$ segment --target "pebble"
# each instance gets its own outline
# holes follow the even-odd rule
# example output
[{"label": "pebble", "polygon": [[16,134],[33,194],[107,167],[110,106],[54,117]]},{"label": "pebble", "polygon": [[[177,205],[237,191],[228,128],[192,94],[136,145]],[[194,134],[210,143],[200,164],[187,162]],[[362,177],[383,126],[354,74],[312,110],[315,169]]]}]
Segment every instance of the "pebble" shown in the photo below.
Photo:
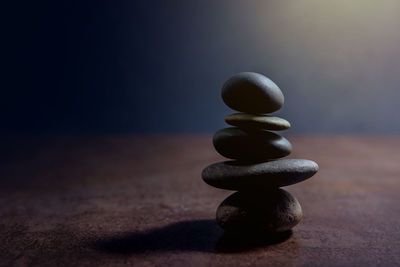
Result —
[{"label": "pebble", "polygon": [[278,117],[265,115],[257,115],[245,113],[237,113],[229,115],[225,118],[225,122],[233,126],[236,126],[242,129],[254,129],[273,130],[277,131],[289,129],[291,125],[287,120]]},{"label": "pebble", "polygon": [[231,195],[221,203],[217,210],[216,216],[218,224],[227,232],[237,232],[241,233],[250,232],[281,232],[289,230],[300,222],[302,215],[302,210],[300,205],[296,198],[286,191],[282,189],[275,189],[275,190],[260,192],[237,192]]},{"label": "pebble", "polygon": [[233,109],[241,112],[257,114],[271,113],[280,109],[284,103],[284,97],[278,86],[268,78],[260,74],[252,72],[243,72],[235,75],[225,82],[222,89],[222,98],[226,105]]},{"label": "pebble", "polygon": [[238,128],[226,128],[220,130],[214,134],[213,141],[214,146],[217,152],[223,156],[231,159],[254,160],[256,161],[274,159],[284,157],[290,154],[292,150],[292,147],[289,141],[283,137],[275,133],[261,130],[249,131],[245,131]]},{"label": "pebble", "polygon": [[236,161],[231,161],[219,162],[211,165],[204,169],[202,173],[203,180],[208,184],[214,187],[231,190],[248,190],[267,189],[291,185],[297,183],[298,183],[311,177],[318,171],[319,167],[314,161],[303,159],[282,159],[267,162],[246,164]]}]

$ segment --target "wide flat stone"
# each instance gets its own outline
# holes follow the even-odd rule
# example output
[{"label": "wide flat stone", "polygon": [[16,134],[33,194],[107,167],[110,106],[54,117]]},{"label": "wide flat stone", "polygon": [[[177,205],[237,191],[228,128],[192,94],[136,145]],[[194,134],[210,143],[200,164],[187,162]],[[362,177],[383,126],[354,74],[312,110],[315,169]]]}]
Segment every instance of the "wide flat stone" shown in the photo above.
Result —
[{"label": "wide flat stone", "polygon": [[231,125],[236,126],[242,129],[256,129],[273,130],[277,131],[289,129],[291,125],[287,120],[278,117],[265,115],[257,115],[245,113],[237,113],[228,115],[225,119],[226,123]]},{"label": "wide flat stone", "polygon": [[284,105],[284,97],[278,86],[268,78],[260,74],[252,72],[242,72],[233,76],[224,83],[222,90],[222,98],[226,105],[233,109],[241,112],[259,114],[270,113],[278,110]]},{"label": "wide flat stone", "polygon": [[300,205],[296,198],[286,191],[282,189],[260,192],[237,192],[231,195],[221,203],[217,210],[216,217],[218,223],[226,232],[235,232],[243,234],[249,232],[280,232],[289,230],[299,223],[302,217],[302,210]]},{"label": "wide flat stone", "polygon": [[225,157],[232,159],[239,159],[256,161],[274,159],[284,157],[290,154],[292,150],[292,147],[289,141],[283,137],[275,133],[263,130],[245,131],[238,128],[226,128],[220,130],[214,134],[213,141],[214,146],[218,153]]},{"label": "wide flat stone", "polygon": [[247,164],[236,161],[226,161],[213,164],[205,168],[202,173],[203,180],[208,184],[214,187],[231,190],[244,190],[267,189],[285,186],[297,183],[312,177],[319,169],[318,165],[314,161],[302,159],[282,159],[267,162],[252,164]]}]

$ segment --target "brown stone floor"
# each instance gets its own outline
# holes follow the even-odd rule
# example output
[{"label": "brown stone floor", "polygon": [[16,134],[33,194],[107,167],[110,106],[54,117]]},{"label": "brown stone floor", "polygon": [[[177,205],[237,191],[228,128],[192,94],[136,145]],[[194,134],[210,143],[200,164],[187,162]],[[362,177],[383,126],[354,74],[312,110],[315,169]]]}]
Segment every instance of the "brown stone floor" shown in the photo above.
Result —
[{"label": "brown stone floor", "polygon": [[276,244],[246,242],[228,239],[214,222],[216,206],[231,192],[210,187],[201,180],[201,170],[207,165],[223,159],[213,149],[210,136],[159,136],[51,137],[3,137],[0,144],[0,266],[127,266],[269,266],[391,266],[400,264],[400,137],[361,136],[295,136],[287,138],[292,142],[294,151],[290,157],[316,160],[320,167],[319,173],[307,181],[285,188],[300,200],[305,217],[293,230],[293,234],[284,241]]}]

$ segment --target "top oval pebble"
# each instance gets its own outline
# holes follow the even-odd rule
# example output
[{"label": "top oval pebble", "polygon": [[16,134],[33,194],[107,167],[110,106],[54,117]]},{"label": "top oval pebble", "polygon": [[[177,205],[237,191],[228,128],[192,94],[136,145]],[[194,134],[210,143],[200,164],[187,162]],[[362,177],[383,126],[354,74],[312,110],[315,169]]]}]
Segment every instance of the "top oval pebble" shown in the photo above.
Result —
[{"label": "top oval pebble", "polygon": [[235,75],[225,82],[222,89],[222,96],[223,100],[227,106],[235,110],[246,113],[259,114],[271,113],[280,109],[284,103],[284,97],[282,92],[276,84],[268,78],[260,74],[252,72],[243,72]]}]

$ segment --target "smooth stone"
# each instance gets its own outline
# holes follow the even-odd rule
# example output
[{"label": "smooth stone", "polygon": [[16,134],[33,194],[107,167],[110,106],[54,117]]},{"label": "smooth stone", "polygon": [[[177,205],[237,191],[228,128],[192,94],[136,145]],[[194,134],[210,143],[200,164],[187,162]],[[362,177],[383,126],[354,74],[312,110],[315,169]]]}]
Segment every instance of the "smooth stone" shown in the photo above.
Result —
[{"label": "smooth stone", "polygon": [[256,129],[273,130],[277,131],[289,129],[291,125],[287,120],[278,117],[265,115],[257,115],[245,113],[237,113],[228,115],[225,119],[226,123],[231,125],[236,126],[242,129]]},{"label": "smooth stone", "polygon": [[292,150],[292,146],[288,140],[278,134],[263,130],[245,131],[238,128],[226,128],[220,130],[214,134],[213,141],[214,146],[218,153],[225,157],[232,159],[239,159],[259,161],[262,160],[274,159],[284,157],[290,154]]},{"label": "smooth stone", "polygon": [[226,161],[213,164],[205,168],[202,173],[203,180],[208,184],[214,187],[231,190],[243,190],[264,189],[276,188],[293,184],[298,183],[311,177],[318,171],[319,167],[314,161],[303,159],[283,159],[279,160],[253,164],[247,164],[236,161]]},{"label": "smooth stone", "polygon": [[222,90],[222,96],[223,100],[228,107],[241,112],[259,114],[270,113],[278,110],[284,105],[284,97],[282,92],[276,84],[268,78],[260,74],[252,72],[242,72],[233,76],[224,83]]},{"label": "smooth stone", "polygon": [[219,225],[227,232],[237,232],[241,233],[252,232],[281,232],[289,230],[299,223],[302,217],[302,209],[297,199],[288,192],[282,189],[276,189],[276,190],[260,192],[237,192],[231,195],[222,202],[218,208],[216,214],[216,218]]}]

